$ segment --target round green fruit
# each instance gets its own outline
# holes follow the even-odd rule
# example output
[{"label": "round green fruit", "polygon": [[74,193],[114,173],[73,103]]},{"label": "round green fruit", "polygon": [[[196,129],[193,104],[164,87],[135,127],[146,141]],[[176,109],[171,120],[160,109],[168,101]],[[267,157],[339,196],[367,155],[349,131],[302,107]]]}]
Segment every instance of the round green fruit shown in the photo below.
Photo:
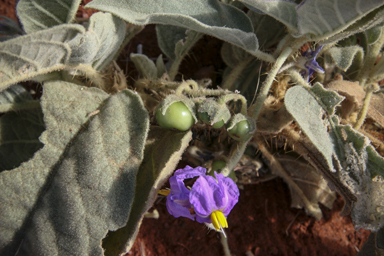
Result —
[{"label": "round green fruit", "polygon": [[168,129],[174,128],[179,130],[181,131],[185,131],[189,130],[194,123],[194,119],[191,113],[185,104],[181,102],[175,102],[168,107],[165,113],[165,115],[162,114],[162,107],[158,108],[155,115],[157,123],[162,127]]},{"label": "round green fruit", "polygon": [[231,129],[228,132],[231,137],[236,140],[244,141],[250,138],[251,135],[249,134],[250,130],[250,125],[248,121],[247,120],[243,120],[238,123]]},{"label": "round green fruit", "polygon": [[[210,118],[208,114],[209,113],[203,112],[204,113],[198,112],[197,111],[197,116],[199,119],[200,120],[205,123],[209,125],[210,125]],[[212,127],[217,129],[220,128],[225,124],[223,120],[219,121],[212,125]]]}]

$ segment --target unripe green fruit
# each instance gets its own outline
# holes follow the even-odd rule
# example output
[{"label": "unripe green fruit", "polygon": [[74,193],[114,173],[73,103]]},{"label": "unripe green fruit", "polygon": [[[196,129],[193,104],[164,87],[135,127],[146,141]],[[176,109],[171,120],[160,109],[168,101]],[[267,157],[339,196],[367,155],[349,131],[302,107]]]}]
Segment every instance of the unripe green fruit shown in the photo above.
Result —
[{"label": "unripe green fruit", "polygon": [[[205,123],[210,125],[210,118],[208,114],[209,113],[203,112],[204,113],[198,112],[197,113],[197,117],[202,121]],[[225,124],[223,120],[222,120],[218,122],[216,122],[216,123],[212,125],[212,127],[217,129],[222,127]]]},{"label": "unripe green fruit", "polygon": [[158,108],[155,115],[157,123],[162,127],[166,129],[170,129],[173,128],[177,129],[181,131],[185,131],[189,130],[194,123],[194,119],[190,111],[183,102],[175,102],[168,107],[165,113],[165,115],[162,114],[162,107]]},{"label": "unripe green fruit", "polygon": [[248,121],[246,120],[244,120],[238,123],[230,130],[228,132],[231,137],[236,140],[244,141],[250,138],[251,135],[249,134],[250,130],[250,125]]}]

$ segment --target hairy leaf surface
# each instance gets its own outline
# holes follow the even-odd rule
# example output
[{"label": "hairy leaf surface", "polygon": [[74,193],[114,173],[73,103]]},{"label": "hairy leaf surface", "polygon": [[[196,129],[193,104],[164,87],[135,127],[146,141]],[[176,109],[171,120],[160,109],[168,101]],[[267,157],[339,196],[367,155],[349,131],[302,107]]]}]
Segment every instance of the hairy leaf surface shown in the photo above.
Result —
[{"label": "hairy leaf surface", "polygon": [[343,30],[372,11],[384,5],[384,0],[371,0],[367,1],[357,0],[341,0],[337,1],[331,0],[307,0],[298,6],[297,11],[298,27],[301,35],[307,34],[322,35],[333,35]]},{"label": "hairy leaf surface", "polygon": [[243,12],[235,7],[222,3],[216,0],[200,0],[196,1],[182,0],[163,0],[157,1],[147,0],[115,1],[95,0],[87,5],[87,7],[109,12],[129,22],[137,25],[156,24],[172,25],[194,30],[198,32],[210,35],[238,46],[252,53],[258,49],[258,42],[249,19]]},{"label": "hairy leaf surface", "polygon": [[285,101],[286,107],[288,111],[295,119],[302,130],[321,153],[326,159],[329,169],[332,170],[333,168],[332,159],[333,149],[333,145],[329,136],[327,132],[327,128],[322,118],[323,113],[322,110],[323,108],[315,98],[308,90],[301,86],[294,86],[288,90],[285,97]]},{"label": "hairy leaf surface", "polygon": [[43,75],[58,70],[62,70],[66,68],[75,68],[75,65],[82,64],[92,64],[94,68],[98,70],[105,66],[111,59],[119,47],[124,38],[125,30],[125,22],[109,14],[98,13],[91,16],[88,32],[82,25],[62,25],[52,28],[40,31],[0,43],[0,91],[15,83],[22,81],[29,80],[39,75]]},{"label": "hairy leaf surface", "polygon": [[298,32],[297,27],[297,15],[296,10],[297,4],[293,2],[282,0],[269,1],[261,0],[240,0],[244,3],[251,8],[262,11],[262,12],[271,16],[282,23],[287,26],[291,33],[295,34]]},{"label": "hairy leaf surface", "polygon": [[144,159],[140,167],[137,177],[135,196],[129,220],[125,227],[115,232],[110,232],[107,237],[103,242],[103,246],[106,250],[105,255],[110,256],[128,252],[132,246],[139,229],[143,216],[150,208],[157,197],[157,192],[173,173],[183,153],[187,147],[192,137],[192,131],[180,132],[165,130],[162,128],[152,126],[149,132],[144,154]]},{"label": "hairy leaf surface", "polygon": [[20,0],[17,5],[17,14],[24,28],[25,32],[29,33],[49,28],[58,25],[73,22],[75,18],[76,13],[81,2],[81,0],[52,0],[48,1],[44,0]]},{"label": "hairy leaf surface", "polygon": [[351,216],[356,228],[362,228],[376,231],[384,226],[384,158],[380,156],[370,144],[369,139],[362,134],[356,131],[350,125],[338,125],[335,119],[335,129],[331,131],[331,136],[338,145],[335,149],[338,163],[342,168],[339,168],[336,174],[341,182],[356,196],[357,200],[353,205]]},{"label": "hairy leaf surface", "polygon": [[356,46],[342,47],[333,47],[329,49],[327,53],[329,54],[335,63],[337,67],[338,67],[344,71],[348,71],[347,70],[352,64],[355,57],[362,61],[363,60],[364,52],[363,48],[359,46],[355,45]]},{"label": "hairy leaf surface", "polygon": [[40,138],[45,146],[36,153],[32,159],[13,170],[0,173],[0,188],[2,192],[0,196],[0,254],[5,255],[14,255],[18,249],[21,255],[103,255],[101,240],[109,230],[115,230],[125,225],[132,205],[135,186],[136,174],[143,157],[143,151],[149,123],[147,113],[139,97],[131,91],[125,90],[110,97],[101,90],[93,88],[84,88],[64,82],[52,82],[44,85],[44,93],[42,99],[42,108],[47,129]]}]

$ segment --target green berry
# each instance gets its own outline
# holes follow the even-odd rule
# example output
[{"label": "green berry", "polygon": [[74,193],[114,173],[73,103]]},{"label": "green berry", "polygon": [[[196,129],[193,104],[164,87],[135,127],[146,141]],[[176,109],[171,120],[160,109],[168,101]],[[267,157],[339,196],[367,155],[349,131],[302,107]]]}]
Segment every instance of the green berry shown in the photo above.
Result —
[{"label": "green berry", "polygon": [[250,125],[248,121],[247,120],[243,120],[238,123],[231,129],[228,132],[231,137],[236,140],[244,141],[250,138],[251,135],[249,134],[250,130]]},{"label": "green berry", "polygon": [[[209,113],[203,112],[204,113],[199,112],[198,111],[197,116],[199,119],[200,120],[205,123],[210,125],[211,124],[210,122],[210,118],[208,114]],[[222,127],[225,124],[223,120],[219,121],[212,125],[212,127],[217,129]]]},{"label": "green berry", "polygon": [[194,119],[190,111],[184,103],[180,102],[175,102],[168,107],[165,113],[165,115],[162,114],[162,107],[158,108],[155,115],[157,123],[162,127],[168,129],[174,128],[179,130],[181,131],[185,131],[189,130],[194,123]]}]

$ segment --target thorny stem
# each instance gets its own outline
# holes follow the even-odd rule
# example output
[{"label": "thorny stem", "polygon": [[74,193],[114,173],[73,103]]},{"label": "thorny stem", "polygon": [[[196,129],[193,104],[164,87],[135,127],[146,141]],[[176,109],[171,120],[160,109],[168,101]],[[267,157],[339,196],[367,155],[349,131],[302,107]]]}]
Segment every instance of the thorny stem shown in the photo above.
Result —
[{"label": "thorny stem", "polygon": [[229,94],[221,96],[217,101],[217,103],[221,104],[225,104],[229,102],[230,101],[235,100],[240,100],[242,104],[241,111],[241,112],[243,115],[247,115],[247,101],[244,96],[243,96],[240,94],[235,94],[231,93],[233,94]]},{"label": "thorny stem", "polygon": [[287,44],[287,43],[291,43],[292,37],[290,34],[288,34],[282,38],[279,42],[277,46],[273,56],[276,57],[277,57],[279,53],[280,54],[282,50]]},{"label": "thorny stem", "polygon": [[223,169],[221,173],[225,176],[228,176],[230,173],[235,167],[243,155],[246,149],[247,145],[251,138],[250,139],[246,141],[242,141],[237,144],[234,145],[229,157],[227,158],[229,159],[226,166]]},{"label": "thorny stem", "polygon": [[363,124],[366,118],[372,94],[376,91],[380,89],[379,85],[376,82],[375,84],[371,84],[367,89],[365,98],[364,99],[362,108],[359,113],[357,122],[354,124],[353,128],[357,130],[359,130]]},{"label": "thorny stem", "polygon": [[239,78],[243,71],[248,65],[253,59],[254,61],[254,56],[251,56],[246,59],[238,64],[233,68],[228,76],[224,82],[221,87],[224,89],[233,90],[235,89],[234,86],[235,81]]},{"label": "thorny stem", "polygon": [[290,187],[299,195],[305,205],[306,209],[318,220],[322,218],[322,214],[320,209],[313,206],[313,205],[308,199],[304,193],[301,189],[293,180],[290,176],[284,169],[276,158],[269,152],[264,143],[261,137],[256,137],[256,142],[258,145],[258,149],[260,150],[264,157],[266,157],[269,161],[273,171],[274,172],[279,176],[283,178],[285,182],[287,182]]},{"label": "thorny stem", "polygon": [[285,61],[290,55],[293,51],[293,48],[289,47],[288,47],[286,48],[285,48],[277,59],[270,71],[260,90],[260,92],[257,98],[255,103],[250,107],[250,116],[252,116],[254,120],[258,120],[257,119],[261,111],[262,107],[274,80],[276,75]]},{"label": "thorny stem", "polygon": [[371,74],[371,72],[376,62],[378,56],[382,47],[384,44],[384,33],[381,33],[381,35],[378,41],[370,47],[368,47],[368,53],[366,57],[364,62],[363,67],[358,75],[359,79],[360,86],[365,87],[366,87],[366,83]]},{"label": "thorny stem", "polygon": [[224,234],[220,232],[222,247],[223,245],[224,255],[227,256],[231,256],[231,253],[230,252],[228,243],[227,238]]},{"label": "thorny stem", "polygon": [[40,107],[40,101],[38,100],[25,100],[27,101],[18,102],[7,104],[1,104],[0,107],[0,113],[4,113],[10,111],[15,111],[24,110],[35,109]]}]

